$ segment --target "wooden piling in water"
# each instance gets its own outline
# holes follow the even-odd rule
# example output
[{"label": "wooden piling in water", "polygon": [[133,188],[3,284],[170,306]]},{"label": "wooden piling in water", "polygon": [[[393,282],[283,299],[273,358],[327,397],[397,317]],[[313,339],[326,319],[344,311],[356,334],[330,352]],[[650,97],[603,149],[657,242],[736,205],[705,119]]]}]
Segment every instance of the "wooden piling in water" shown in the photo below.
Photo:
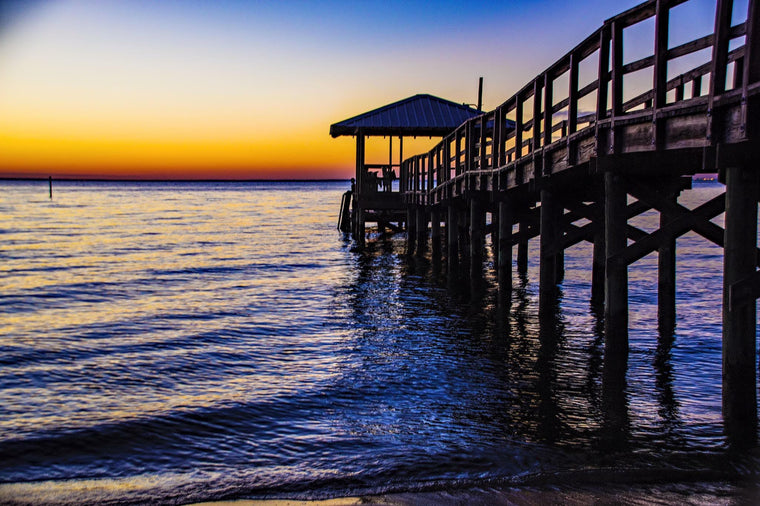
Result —
[{"label": "wooden piling in water", "polygon": [[498,246],[497,250],[498,280],[499,292],[503,298],[509,299],[511,294],[512,286],[512,233],[514,218],[514,214],[511,204],[507,202],[502,201],[498,203]]},{"label": "wooden piling in water", "polygon": [[486,214],[481,201],[478,197],[472,197],[469,202],[470,219],[469,234],[470,252],[469,256],[470,264],[470,274],[471,280],[476,280],[482,277],[484,242],[485,236]]},{"label": "wooden piling in water", "polygon": [[606,258],[605,281],[605,354],[614,357],[627,357],[628,349],[628,286],[627,265],[623,262],[612,260],[615,255],[627,247],[626,227],[627,223],[627,193],[620,177],[609,171],[605,175],[605,236]]},{"label": "wooden piling in water", "polygon": [[417,238],[416,253],[421,256],[427,249],[428,229],[428,223],[427,212],[424,206],[417,206],[415,214],[416,218],[416,230]]},{"label": "wooden piling in water", "polygon": [[438,208],[432,209],[430,214],[431,218],[431,251],[434,258],[439,259],[441,254],[441,214]]},{"label": "wooden piling in water", "polygon": [[528,238],[527,240],[529,226],[527,222],[522,219],[519,224],[519,233],[522,238],[518,244],[517,253],[517,272],[520,274],[526,274],[528,269]]},{"label": "wooden piling in water", "polygon": [[49,176],[49,197],[52,201],[53,196],[52,177],[53,176]]},{"label": "wooden piling in water", "polygon": [[539,292],[539,311],[544,312],[552,308],[556,300],[558,279],[557,274],[557,253],[561,248],[560,241],[562,206],[550,189],[545,188],[540,191],[541,202],[540,213],[540,225],[541,235],[540,239]]},{"label": "wooden piling in water", "polygon": [[757,423],[756,358],[756,301],[753,295],[742,301],[730,298],[732,285],[753,277],[757,269],[757,226],[758,174],[747,168],[735,166],[726,168],[726,193],[725,216],[723,323],[722,365],[723,373],[723,414],[727,424],[741,427],[749,433],[753,433]]},{"label": "wooden piling in water", "polygon": [[447,235],[447,266],[450,274],[456,273],[459,268],[459,213],[455,206],[452,203],[447,209],[446,231]]},{"label": "wooden piling in water", "polygon": [[605,296],[605,278],[606,254],[605,237],[604,216],[604,212],[598,212],[594,224],[592,260],[592,273],[591,300],[592,304],[603,304]]},{"label": "wooden piling in water", "polygon": [[407,254],[411,255],[415,253],[416,248],[417,236],[417,219],[416,206],[409,206],[407,209]]},{"label": "wooden piling in water", "polygon": [[[670,236],[662,241],[658,250],[658,324],[661,334],[668,335],[674,331],[676,322],[676,237]],[[663,229],[672,218],[662,211],[660,217],[660,228]],[[672,195],[668,197],[673,203],[677,203],[677,195]]]}]

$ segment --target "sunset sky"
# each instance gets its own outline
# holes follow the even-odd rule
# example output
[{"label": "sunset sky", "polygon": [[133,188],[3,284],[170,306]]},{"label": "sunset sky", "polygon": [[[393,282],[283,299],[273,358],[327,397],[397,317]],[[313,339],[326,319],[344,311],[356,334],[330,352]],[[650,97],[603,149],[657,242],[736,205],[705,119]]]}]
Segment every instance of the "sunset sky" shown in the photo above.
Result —
[{"label": "sunset sky", "polygon": [[[352,172],[354,152],[353,138],[332,139],[328,134],[330,124],[417,93],[428,93],[458,102],[476,103],[478,76],[484,76],[484,109],[493,109],[612,16],[639,3],[635,0],[552,0],[463,2],[459,1],[430,2],[417,0],[350,1],[70,0],[2,0],[0,9],[0,176],[251,179],[256,178],[348,178]],[[711,32],[714,1],[709,0],[686,12],[678,20],[685,26],[703,25]]]}]

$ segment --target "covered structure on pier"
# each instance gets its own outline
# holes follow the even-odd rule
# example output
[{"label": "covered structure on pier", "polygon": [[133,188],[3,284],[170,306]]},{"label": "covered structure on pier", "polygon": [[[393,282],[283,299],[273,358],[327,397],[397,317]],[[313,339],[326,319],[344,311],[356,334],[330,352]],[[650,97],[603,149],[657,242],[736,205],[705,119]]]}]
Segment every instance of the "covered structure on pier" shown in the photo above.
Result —
[{"label": "covered structure on pier", "polygon": [[[403,222],[406,218],[406,207],[402,201],[404,174],[401,173],[403,157],[403,137],[444,137],[466,121],[483,113],[477,109],[427,94],[418,94],[331,125],[330,132],[331,137],[350,136],[356,137],[356,181],[352,202],[352,230],[356,238],[362,240],[365,221],[376,222],[380,225]],[[365,160],[365,139],[371,136],[389,137],[389,158],[387,164],[368,164]],[[392,143],[394,136],[399,138],[399,148],[395,164]]]}]

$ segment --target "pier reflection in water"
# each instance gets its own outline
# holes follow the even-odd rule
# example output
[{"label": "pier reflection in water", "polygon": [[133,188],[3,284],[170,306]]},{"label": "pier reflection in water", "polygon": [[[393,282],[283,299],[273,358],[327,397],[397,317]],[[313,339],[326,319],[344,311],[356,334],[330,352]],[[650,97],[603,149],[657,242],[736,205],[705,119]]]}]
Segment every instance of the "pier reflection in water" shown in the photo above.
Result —
[{"label": "pier reflection in water", "polygon": [[[52,203],[33,183],[6,183],[1,203],[10,218],[5,230],[3,372],[0,382],[0,503],[172,503],[240,497],[334,497],[352,494],[546,483],[552,486],[656,480],[755,478],[755,450],[731,452],[723,432],[720,383],[720,252],[693,234],[679,239],[678,321],[673,335],[657,335],[654,255],[631,267],[631,354],[615,389],[606,381],[600,309],[590,304],[590,246],[579,245],[567,250],[564,281],[550,319],[538,320],[538,241],[532,241],[527,275],[514,277],[510,305],[497,295],[490,253],[486,252],[481,291],[471,292],[469,277],[450,279],[444,261],[406,256],[403,235],[371,238],[364,252],[355,252],[334,228],[334,203],[345,189],[344,183],[278,183],[266,184],[62,183]],[[717,186],[693,189],[698,203],[722,189]]]},{"label": "pier reflection in water", "polygon": [[[687,460],[696,467],[711,465],[699,458],[726,448],[720,405],[720,286],[721,258],[719,249],[691,233],[679,239],[678,328],[671,330],[657,328],[656,255],[651,255],[629,269],[631,282],[630,354],[626,361],[605,364],[601,308],[590,303],[590,247],[579,245],[566,251],[566,278],[556,300],[556,310],[546,318],[538,319],[537,244],[531,244],[528,275],[515,275],[510,305],[500,303],[492,266],[493,258],[487,254],[481,291],[474,291],[467,276],[448,280],[439,262],[429,254],[420,258],[404,255],[402,241],[384,236],[368,242],[366,251],[356,254],[360,272],[353,302],[355,314],[373,340],[367,351],[373,355],[393,352],[381,348],[392,346],[415,358],[413,370],[395,372],[394,378],[410,387],[409,409],[436,412],[425,404],[442,400],[420,397],[414,385],[420,382],[439,383],[441,389],[451,388],[444,401],[451,420],[439,429],[478,433],[495,445],[501,440],[533,442],[567,450],[574,459],[580,449],[590,464],[680,466]],[[720,191],[720,187],[699,185],[683,195],[684,205],[697,204]],[[396,329],[373,326],[375,322],[395,322],[404,333],[404,343],[393,340]],[[640,216],[636,225],[644,229],[656,227],[656,212]]]}]

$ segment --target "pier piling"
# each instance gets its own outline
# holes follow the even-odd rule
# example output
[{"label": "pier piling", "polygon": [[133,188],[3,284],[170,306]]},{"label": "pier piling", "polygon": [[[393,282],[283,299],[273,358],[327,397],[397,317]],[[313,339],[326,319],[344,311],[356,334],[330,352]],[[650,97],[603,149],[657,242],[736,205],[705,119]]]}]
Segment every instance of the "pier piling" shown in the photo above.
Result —
[{"label": "pier piling", "polygon": [[459,214],[457,208],[452,204],[447,207],[447,220],[446,224],[447,242],[447,266],[449,274],[453,274],[457,272],[459,268]]},{"label": "pier piling", "polygon": [[738,426],[740,432],[753,436],[757,425],[756,356],[756,302],[754,296],[742,300],[731,300],[731,286],[739,282],[753,277],[757,269],[757,228],[758,176],[757,172],[737,166],[726,168],[725,240],[724,252],[723,343],[723,415],[733,433]]}]

